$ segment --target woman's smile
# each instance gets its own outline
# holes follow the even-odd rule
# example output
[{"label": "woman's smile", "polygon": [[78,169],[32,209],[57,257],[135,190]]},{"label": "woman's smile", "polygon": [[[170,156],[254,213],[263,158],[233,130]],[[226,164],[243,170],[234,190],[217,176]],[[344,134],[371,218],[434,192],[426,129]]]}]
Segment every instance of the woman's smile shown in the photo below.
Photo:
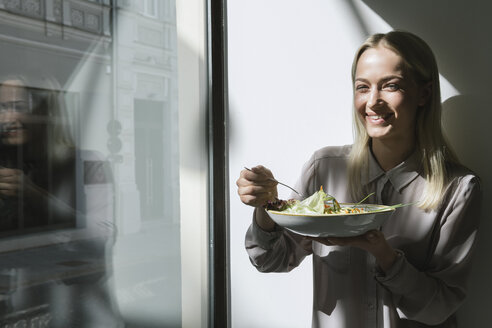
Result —
[{"label": "woman's smile", "polygon": [[22,145],[28,142],[28,130],[24,124],[29,116],[30,115],[25,113],[25,110],[19,112],[19,107],[15,107],[13,104],[19,105],[20,104],[28,103],[28,94],[25,87],[24,88],[20,81],[14,80],[8,80],[0,89],[0,102],[2,106],[0,113],[0,122],[1,130],[0,128],[1,143],[4,145]]},{"label": "woman's smile", "polygon": [[369,124],[377,125],[381,125],[390,124],[392,119],[395,115],[392,113],[378,114],[372,114],[366,113],[366,122]]},{"label": "woman's smile", "polygon": [[381,140],[390,140],[412,144],[414,140],[416,117],[419,104],[419,89],[405,68],[405,64],[400,56],[390,49],[381,46],[369,49],[362,54],[357,64],[354,89],[354,102],[355,108],[370,138]]}]

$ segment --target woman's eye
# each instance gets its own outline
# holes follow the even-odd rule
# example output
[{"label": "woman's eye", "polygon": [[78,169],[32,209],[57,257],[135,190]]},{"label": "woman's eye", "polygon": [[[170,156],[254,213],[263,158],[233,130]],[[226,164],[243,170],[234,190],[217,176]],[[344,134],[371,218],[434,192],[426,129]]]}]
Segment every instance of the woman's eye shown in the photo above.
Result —
[{"label": "woman's eye", "polygon": [[385,85],[385,88],[390,90],[392,91],[396,91],[400,89],[400,86],[398,84],[394,83],[390,83]]},{"label": "woman's eye", "polygon": [[365,85],[357,85],[355,89],[357,90],[355,91],[363,91],[361,92],[368,90],[368,87]]}]

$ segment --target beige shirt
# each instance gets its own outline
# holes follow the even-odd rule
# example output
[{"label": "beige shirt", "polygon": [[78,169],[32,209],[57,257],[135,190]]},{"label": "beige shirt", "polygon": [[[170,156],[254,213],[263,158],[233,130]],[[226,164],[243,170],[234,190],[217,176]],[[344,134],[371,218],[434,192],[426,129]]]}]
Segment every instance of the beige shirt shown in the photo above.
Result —
[{"label": "beige shirt", "polygon": [[[253,264],[260,272],[282,272],[289,271],[298,266],[306,256],[313,254],[313,268],[314,296],[312,327],[355,328],[456,327],[455,313],[466,297],[466,279],[470,270],[471,258],[477,235],[481,194],[479,179],[473,173],[462,167],[456,166],[450,169],[451,181],[445,193],[443,204],[435,210],[426,212],[413,205],[397,209],[381,228],[387,240],[401,255],[385,276],[376,266],[374,257],[365,251],[353,247],[329,246],[308,240],[279,227],[273,232],[262,231],[256,224],[254,219],[246,235],[246,248]],[[419,157],[415,154],[392,170],[384,172],[370,154],[368,173],[362,175],[364,192],[376,194],[367,203],[399,204],[419,201],[426,181],[420,172]],[[297,188],[303,194],[310,195],[322,187],[342,202],[354,202],[348,191],[346,175],[348,156],[351,146],[338,147],[326,147],[316,152],[304,166]]]}]

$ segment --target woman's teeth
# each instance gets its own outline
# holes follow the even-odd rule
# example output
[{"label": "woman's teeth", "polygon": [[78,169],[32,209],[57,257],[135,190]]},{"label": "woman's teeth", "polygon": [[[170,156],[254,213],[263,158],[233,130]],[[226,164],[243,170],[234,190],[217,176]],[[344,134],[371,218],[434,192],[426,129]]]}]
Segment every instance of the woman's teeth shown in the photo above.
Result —
[{"label": "woman's teeth", "polygon": [[368,118],[374,120],[385,119],[385,120],[389,118],[391,115],[391,113],[387,114],[381,115],[367,115]]}]

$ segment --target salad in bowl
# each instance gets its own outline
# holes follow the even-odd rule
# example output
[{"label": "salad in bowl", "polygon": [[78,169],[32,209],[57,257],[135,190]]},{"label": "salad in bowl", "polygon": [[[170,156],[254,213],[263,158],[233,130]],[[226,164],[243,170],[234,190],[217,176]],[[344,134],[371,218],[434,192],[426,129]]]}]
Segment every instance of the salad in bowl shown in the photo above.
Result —
[{"label": "salad in bowl", "polygon": [[383,223],[398,207],[405,206],[404,204],[391,205],[363,204],[363,201],[373,194],[370,194],[358,203],[340,203],[332,196],[324,192],[321,186],[320,190],[304,200],[276,200],[267,204],[266,209],[268,214],[278,225],[298,234],[313,237],[346,237],[360,235],[370,230],[378,229]]}]

